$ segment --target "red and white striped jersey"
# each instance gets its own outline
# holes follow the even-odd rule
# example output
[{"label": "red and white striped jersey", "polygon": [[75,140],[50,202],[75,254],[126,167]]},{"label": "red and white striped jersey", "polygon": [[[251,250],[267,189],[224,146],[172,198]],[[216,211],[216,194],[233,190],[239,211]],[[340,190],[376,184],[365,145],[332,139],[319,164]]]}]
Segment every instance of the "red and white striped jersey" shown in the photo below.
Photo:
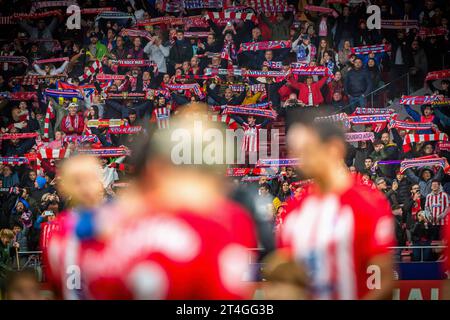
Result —
[{"label": "red and white striped jersey", "polygon": [[45,222],[41,224],[40,241],[40,250],[44,250],[48,247],[49,241],[53,233],[58,231],[59,229],[59,224],[56,219],[56,221],[50,222]]},{"label": "red and white striped jersey", "polygon": [[342,194],[329,194],[321,195],[313,190],[301,200],[297,206],[288,214],[279,234],[279,246],[290,254],[292,258],[304,266],[309,274],[311,287],[311,296],[316,299],[360,299],[368,293],[367,278],[372,274],[368,269],[371,260],[377,255],[389,253],[389,248],[394,242],[394,228],[392,215],[388,203],[377,190],[373,190],[356,182],[353,186]]},{"label": "red and white striped jersey", "polygon": [[253,152],[257,152],[258,150],[259,130],[261,127],[261,125],[249,126],[248,124],[244,123],[242,127],[244,131],[244,135],[242,145],[242,151]]},{"label": "red and white striped jersey", "polygon": [[434,225],[448,225],[448,215],[442,219],[438,219],[440,215],[445,212],[449,205],[449,201],[447,193],[441,191],[436,194],[432,192],[426,196],[425,209],[430,212],[432,220],[431,223]]}]

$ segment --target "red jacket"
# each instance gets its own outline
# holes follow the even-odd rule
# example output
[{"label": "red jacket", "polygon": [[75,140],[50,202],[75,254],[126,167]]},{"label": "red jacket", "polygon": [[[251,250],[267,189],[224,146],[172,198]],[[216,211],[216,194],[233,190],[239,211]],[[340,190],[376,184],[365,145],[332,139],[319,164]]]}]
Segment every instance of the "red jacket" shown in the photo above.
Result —
[{"label": "red jacket", "polygon": [[[327,76],[324,76],[323,78],[316,82],[311,84],[311,88],[313,101],[313,105],[318,105],[323,103],[324,99],[320,90],[321,88],[324,84],[327,79]],[[303,103],[308,104],[308,94],[309,92],[308,87],[305,83],[301,82],[297,82],[292,80],[288,81],[289,85],[298,90],[299,90],[298,99],[302,101]]]},{"label": "red jacket", "polygon": [[[82,116],[78,114],[74,116],[67,115],[62,118],[61,125],[61,130],[67,135],[73,135],[77,134],[80,135],[83,133],[84,127],[84,121]],[[73,126],[74,131],[69,131],[68,126],[69,128],[69,121],[72,128]]]}]

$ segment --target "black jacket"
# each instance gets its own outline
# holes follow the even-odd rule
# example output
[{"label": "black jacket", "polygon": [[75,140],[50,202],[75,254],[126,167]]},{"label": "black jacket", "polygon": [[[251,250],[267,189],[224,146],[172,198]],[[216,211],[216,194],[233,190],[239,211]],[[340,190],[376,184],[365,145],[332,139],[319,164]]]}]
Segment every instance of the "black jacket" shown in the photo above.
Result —
[{"label": "black jacket", "polygon": [[369,73],[366,69],[362,69],[357,70],[353,69],[349,71],[345,77],[344,85],[346,93],[352,96],[358,97],[362,95],[367,95],[371,92],[373,84]]},{"label": "black jacket", "polygon": [[176,40],[175,43],[171,49],[170,48],[169,60],[172,65],[179,64],[183,63],[185,61],[190,61],[193,55],[193,50],[191,45],[189,41],[185,39],[181,41]]}]

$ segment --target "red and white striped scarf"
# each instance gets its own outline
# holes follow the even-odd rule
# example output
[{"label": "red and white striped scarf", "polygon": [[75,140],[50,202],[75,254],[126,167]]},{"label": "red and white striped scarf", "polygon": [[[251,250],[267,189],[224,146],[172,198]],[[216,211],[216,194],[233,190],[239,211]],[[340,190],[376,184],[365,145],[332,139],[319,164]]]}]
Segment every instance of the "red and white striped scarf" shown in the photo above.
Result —
[{"label": "red and white striped scarf", "polygon": [[446,152],[450,151],[450,142],[442,141],[440,142],[438,142],[437,146],[437,150],[442,151],[448,151]]},{"label": "red and white striped scarf", "polygon": [[151,40],[152,38],[149,32],[144,30],[130,29],[125,28],[121,30],[120,34],[121,36],[134,37],[141,37]]},{"label": "red and white striped scarf", "polygon": [[50,99],[48,105],[46,112],[44,122],[44,132],[43,141],[48,142],[49,140],[49,129],[51,118],[52,120],[55,116],[55,115],[53,107],[53,103]]},{"label": "red and white striped scarf", "polygon": [[[73,116],[72,116],[68,114],[65,119],[65,123],[66,127],[73,127],[75,131],[78,129],[79,125],[79,118],[78,114],[76,114]],[[72,122],[72,117],[73,119],[73,125]]]},{"label": "red and white striped scarf", "polygon": [[46,59],[36,60],[32,63],[35,64],[44,64],[58,62],[62,62],[69,61],[69,58],[67,57],[63,57],[59,58],[54,58]]},{"label": "red and white striped scarf", "polygon": [[425,142],[434,141],[448,141],[448,136],[444,133],[436,133],[432,134],[408,134],[404,137],[403,148],[403,149],[405,153],[410,151],[411,149],[411,143]]},{"label": "red and white striped scarf", "polygon": [[406,130],[432,130],[434,125],[432,122],[416,122],[402,121],[394,119],[391,119],[389,125],[392,128],[394,128]]},{"label": "red and white striped scarf", "polygon": [[250,20],[254,22],[255,23],[257,22],[257,18],[253,13],[237,12],[227,12],[221,11],[223,12],[208,12],[206,16],[205,15],[206,19],[210,19],[215,21],[216,23],[219,21],[223,23],[224,22],[235,20]]},{"label": "red and white striped scarf", "polygon": [[101,73],[103,72],[101,63],[99,60],[95,60],[93,63],[84,74],[79,77],[79,81],[83,81],[87,79],[91,76],[95,74],[97,72]]},{"label": "red and white striped scarf", "polygon": [[65,148],[58,149],[44,148],[40,148],[37,153],[36,158],[37,173],[40,175],[44,174],[43,173],[41,163],[43,159],[63,159],[69,157],[70,153],[70,149],[63,149]]}]

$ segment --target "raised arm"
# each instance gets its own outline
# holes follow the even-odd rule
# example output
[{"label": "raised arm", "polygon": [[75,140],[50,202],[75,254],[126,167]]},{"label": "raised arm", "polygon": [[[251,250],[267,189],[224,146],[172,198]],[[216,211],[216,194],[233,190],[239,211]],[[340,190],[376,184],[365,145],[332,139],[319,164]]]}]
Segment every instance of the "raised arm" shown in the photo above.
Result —
[{"label": "raised arm", "polygon": [[410,105],[405,105],[405,109],[409,116],[411,116],[416,122],[420,122],[421,118],[420,114],[413,109],[412,108]]}]

